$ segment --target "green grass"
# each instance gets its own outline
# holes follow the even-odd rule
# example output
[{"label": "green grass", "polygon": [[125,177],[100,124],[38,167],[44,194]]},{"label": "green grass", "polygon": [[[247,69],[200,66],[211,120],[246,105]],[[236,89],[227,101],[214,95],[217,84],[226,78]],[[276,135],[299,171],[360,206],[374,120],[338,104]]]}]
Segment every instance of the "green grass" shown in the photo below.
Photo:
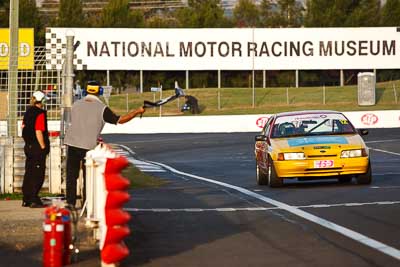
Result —
[{"label": "green grass", "polygon": [[[166,181],[147,174],[140,171],[139,169],[132,165],[129,166],[123,170],[121,174],[125,177],[129,179],[131,183],[131,189],[146,188],[159,187],[167,183]],[[0,200],[22,200],[22,193],[8,193],[6,194],[0,194]],[[38,195],[41,197],[52,197],[59,196],[59,194],[53,194],[45,192],[42,192]]]},{"label": "green grass", "polygon": [[[184,90],[186,94],[190,94],[198,98],[202,115],[225,115],[258,114],[310,109],[325,109],[343,111],[382,110],[400,109],[400,81],[377,84],[376,91],[376,105],[372,106],[358,106],[358,91],[357,86],[333,87],[325,87],[325,105],[323,98],[323,87],[281,88],[255,88],[254,93],[254,107],[253,104],[253,92],[252,88],[220,88],[194,89]],[[138,93],[114,95],[110,96],[110,107],[118,114],[124,114],[128,110],[136,108],[142,105],[144,99],[152,101],[160,99],[160,93],[146,92],[142,94]],[[162,106],[162,116],[181,115],[180,108],[184,102],[183,98]],[[159,108],[149,108],[143,116],[159,116]],[[163,90],[162,99],[174,94],[174,90]],[[395,85],[396,94],[398,99],[396,104],[395,93],[392,85]],[[186,113],[183,115],[192,115]]]},{"label": "green grass", "polygon": [[159,187],[167,183],[166,181],[160,179],[142,172],[139,169],[132,165],[130,165],[122,171],[122,175],[130,180],[132,189],[144,188]]},{"label": "green grass", "polygon": [[[0,194],[0,200],[22,200],[23,196],[22,193],[8,193],[4,194]],[[40,194],[39,192],[39,197],[55,197],[60,195],[58,194],[53,194],[45,192],[41,192]]]}]

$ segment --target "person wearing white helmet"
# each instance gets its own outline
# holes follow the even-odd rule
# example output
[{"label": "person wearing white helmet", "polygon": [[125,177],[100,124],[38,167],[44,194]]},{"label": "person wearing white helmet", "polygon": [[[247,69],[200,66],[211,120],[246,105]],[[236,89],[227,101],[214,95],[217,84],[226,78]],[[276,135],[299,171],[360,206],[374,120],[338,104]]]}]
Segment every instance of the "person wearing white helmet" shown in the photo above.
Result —
[{"label": "person wearing white helmet", "polygon": [[66,196],[67,204],[71,207],[75,207],[77,196],[77,180],[79,176],[80,169],[82,168],[84,181],[83,184],[83,199],[85,198],[86,190],[85,168],[84,168],[86,152],[96,147],[98,139],[105,123],[118,124],[122,124],[131,120],[135,117],[144,113],[145,109],[141,107],[126,114],[121,116],[116,115],[109,107],[102,102],[99,98],[103,90],[98,81],[89,81],[83,93],[85,97],[73,103],[71,111],[71,123],[68,127],[65,136],[64,142],[67,146],[66,187]]},{"label": "person wearing white helmet", "polygon": [[25,142],[24,151],[26,157],[25,166],[25,171],[22,188],[23,198],[22,207],[40,208],[44,206],[38,195],[44,181],[46,165],[46,157],[50,150],[50,144],[48,135],[47,118],[47,112],[43,108],[46,100],[48,100],[47,96],[42,91],[37,91],[33,93],[30,101],[30,105],[24,115],[22,125],[22,136]]}]

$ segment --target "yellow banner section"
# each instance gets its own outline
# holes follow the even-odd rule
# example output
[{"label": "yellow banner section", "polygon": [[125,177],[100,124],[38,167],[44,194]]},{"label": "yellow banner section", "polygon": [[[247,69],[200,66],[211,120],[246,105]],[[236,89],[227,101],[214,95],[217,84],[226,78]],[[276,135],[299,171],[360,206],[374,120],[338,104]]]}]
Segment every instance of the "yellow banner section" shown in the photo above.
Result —
[{"label": "yellow banner section", "polygon": [[[34,69],[34,30],[30,28],[19,29],[18,62],[18,69]],[[8,69],[10,49],[10,39],[9,41],[10,36],[9,29],[3,27],[0,31],[0,70],[6,70]]]}]

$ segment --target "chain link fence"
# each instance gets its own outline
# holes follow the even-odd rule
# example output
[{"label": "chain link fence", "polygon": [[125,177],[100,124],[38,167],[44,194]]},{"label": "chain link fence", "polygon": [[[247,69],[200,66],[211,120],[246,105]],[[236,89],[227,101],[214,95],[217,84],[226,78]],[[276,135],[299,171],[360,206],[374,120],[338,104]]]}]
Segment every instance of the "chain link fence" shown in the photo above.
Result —
[{"label": "chain link fence", "polygon": [[[48,112],[49,127],[53,120],[58,126],[61,115],[61,101],[63,93],[61,71],[53,70],[46,70],[46,52],[45,47],[35,47],[33,59],[21,56],[22,52],[19,50],[18,70],[16,66],[16,60],[9,63],[7,58],[0,61],[0,162],[1,166],[0,171],[0,193],[7,193],[20,192],[25,171],[24,165],[25,157],[23,149],[24,143],[21,137],[21,124],[24,113],[29,106],[32,93],[38,90],[42,90],[47,95],[49,99],[46,104],[45,108]],[[58,193],[62,193],[62,167],[63,163],[62,159],[63,151],[58,137],[51,137],[51,151],[46,164],[47,166],[43,188],[49,192]]]},{"label": "chain link fence", "polygon": [[[29,105],[31,96],[34,91],[41,90],[46,93],[49,98],[46,104],[46,108],[48,112],[48,120],[59,120],[61,116],[61,100],[62,94],[61,71],[53,70],[46,70],[45,47],[35,47],[34,52],[34,69],[19,69],[17,75],[17,86],[16,101],[10,100],[9,84],[8,80],[10,73],[6,68],[1,68],[0,73],[0,136],[7,136],[7,125],[9,118],[14,117],[17,119],[19,125],[24,113]],[[20,64],[21,60],[17,63]]]}]

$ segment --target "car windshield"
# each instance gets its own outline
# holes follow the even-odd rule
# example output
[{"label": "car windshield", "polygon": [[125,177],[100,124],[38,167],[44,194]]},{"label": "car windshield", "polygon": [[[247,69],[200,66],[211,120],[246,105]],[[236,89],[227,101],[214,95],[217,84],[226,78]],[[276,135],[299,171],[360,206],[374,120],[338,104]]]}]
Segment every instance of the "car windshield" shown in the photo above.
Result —
[{"label": "car windshield", "polygon": [[320,135],[343,134],[351,134],[355,133],[355,129],[352,125],[344,115],[339,113],[315,113],[311,114],[301,114],[286,116],[279,116],[276,120],[272,129],[271,138],[277,138],[295,136]]}]

